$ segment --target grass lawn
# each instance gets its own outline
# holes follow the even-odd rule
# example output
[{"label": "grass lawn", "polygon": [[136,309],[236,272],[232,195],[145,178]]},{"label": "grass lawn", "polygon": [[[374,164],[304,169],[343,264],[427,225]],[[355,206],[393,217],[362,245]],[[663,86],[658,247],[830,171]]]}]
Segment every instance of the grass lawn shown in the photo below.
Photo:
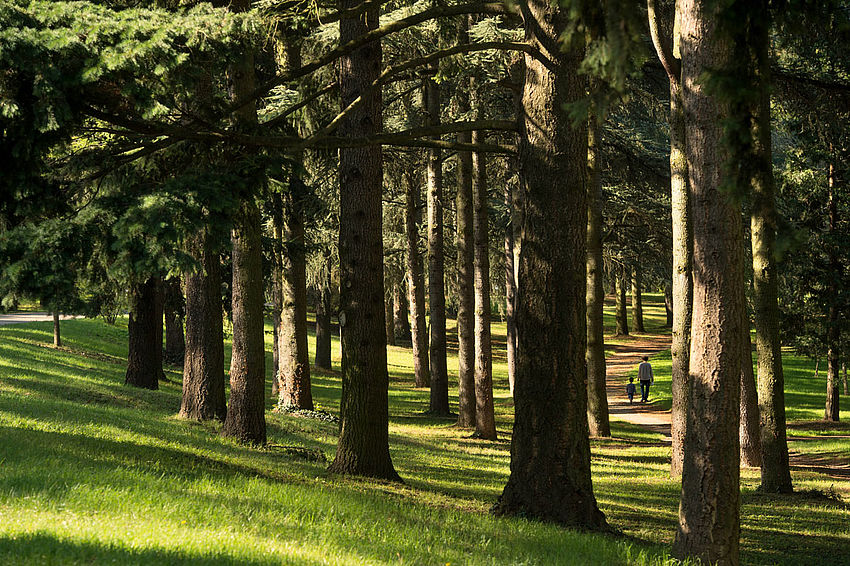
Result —
[{"label": "grass lawn", "polygon": [[[623,536],[590,535],[521,520],[497,520],[486,514],[508,478],[512,402],[507,389],[503,325],[495,324],[494,378],[499,442],[476,441],[450,421],[424,417],[429,391],[412,387],[411,350],[389,346],[391,452],[405,485],[333,477],[325,472],[336,445],[336,424],[271,412],[273,402],[267,394],[268,448],[246,448],[216,435],[219,425],[188,423],[175,418],[180,402],[180,374],[172,369],[159,392],[123,387],[126,351],[126,319],[113,326],[94,320],[63,321],[64,349],[52,349],[51,322],[0,327],[0,563],[5,564],[425,564],[661,564],[669,561],[667,551],[675,530],[679,484],[668,477],[669,447],[659,436],[626,423],[614,423],[614,439],[592,441],[594,487],[602,510]],[[745,564],[850,564],[850,505],[819,494],[831,490],[848,501],[850,484],[819,473],[795,469],[794,478],[798,490],[815,490],[788,497],[757,495],[758,471],[742,472],[742,556]],[[816,426],[803,423],[821,416],[823,391],[812,379],[805,361],[794,359],[787,374],[791,417],[804,424],[792,434],[817,435]],[[338,411],[340,380],[338,372],[314,372],[314,397],[322,410]],[[798,443],[810,454],[850,454],[850,432],[838,430],[830,438]],[[339,346],[335,340],[333,355],[338,370]],[[659,310],[650,297],[647,311]],[[653,364],[663,373],[661,356]]]}]

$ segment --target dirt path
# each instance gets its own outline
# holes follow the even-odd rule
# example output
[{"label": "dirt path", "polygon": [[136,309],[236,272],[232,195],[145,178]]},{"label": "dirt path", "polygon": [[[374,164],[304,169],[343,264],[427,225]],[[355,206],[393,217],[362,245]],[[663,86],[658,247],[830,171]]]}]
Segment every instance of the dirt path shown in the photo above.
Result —
[{"label": "dirt path", "polygon": [[614,351],[606,358],[609,413],[612,418],[641,426],[664,435],[664,440],[670,442],[671,415],[669,411],[662,411],[652,400],[652,388],[650,392],[650,403],[639,404],[640,387],[636,382],[637,390],[636,401],[630,404],[625,391],[629,373],[635,369],[643,356],[651,356],[661,351],[670,349],[670,336],[642,334],[638,336],[632,336],[627,343],[612,346]]},{"label": "dirt path", "polygon": [[[639,364],[643,356],[651,356],[659,352],[671,348],[670,337],[665,335],[646,335],[632,336],[626,343],[613,346],[613,353],[606,358],[609,413],[612,419],[616,419],[640,426],[654,432],[662,434],[664,442],[671,442],[671,412],[662,410],[657,404],[652,403],[652,389],[650,393],[650,402],[643,404],[636,402],[630,404],[625,392],[628,376]],[[814,454],[801,453],[795,449],[795,444],[822,439],[818,437],[797,437],[789,434],[788,438],[791,467],[794,470],[822,473],[835,479],[844,480],[850,479],[850,462],[845,454],[830,453]],[[640,389],[638,384],[636,398],[639,399]],[[831,436],[828,438],[843,438],[840,436]]]}]

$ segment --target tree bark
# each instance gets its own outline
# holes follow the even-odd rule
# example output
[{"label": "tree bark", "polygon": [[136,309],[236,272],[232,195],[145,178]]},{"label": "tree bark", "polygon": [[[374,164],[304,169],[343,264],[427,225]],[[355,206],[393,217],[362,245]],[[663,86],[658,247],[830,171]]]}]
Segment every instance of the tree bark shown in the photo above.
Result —
[{"label": "tree bark", "polygon": [[615,311],[616,335],[621,336],[629,336],[626,296],[628,284],[626,275],[627,269],[625,266],[619,266],[616,278],[616,306]]},{"label": "tree bark", "polygon": [[843,387],[844,391],[843,392],[845,396],[850,395],[850,390],[848,390],[848,373],[846,363],[842,361],[843,383]]},{"label": "tree bark", "polygon": [[675,24],[681,13],[681,7],[677,4],[666,18],[657,12],[655,0],[647,0],[651,36],[658,56],[668,76],[670,93],[670,109],[669,118],[673,268],[672,295],[672,309],[668,311],[668,322],[672,328],[671,355],[672,359],[671,378],[672,407],[671,416],[671,437],[672,443],[671,476],[681,476],[684,457],[684,445],[687,434],[687,419],[690,343],[693,297],[692,265],[693,251],[693,235],[690,196],[688,190],[688,163],[686,153],[685,115],[682,96],[681,65],[679,58],[679,45],[674,44]]},{"label": "tree bark", "polygon": [[[430,321],[430,385],[431,391],[429,413],[436,416],[450,416],[446,351],[446,315],[445,308],[443,214],[442,159],[440,150],[432,147],[428,152],[427,175],[428,197],[428,270]],[[425,80],[425,93],[427,125],[437,125],[440,121],[440,87],[431,77]],[[436,64],[429,68],[432,73],[436,74]]]},{"label": "tree bark", "polygon": [[265,400],[265,367],[261,232],[261,218],[259,210],[253,201],[246,199],[237,215],[232,233],[233,252],[232,317],[233,334],[230,373],[230,401],[222,434],[248,444],[262,444],[266,443]]},{"label": "tree bark", "polygon": [[743,344],[741,382],[740,415],[739,433],[740,443],[740,456],[741,466],[754,468],[762,466],[762,448],[760,436],[760,423],[758,398],[755,378],[752,361],[752,346],[749,329],[749,319],[745,314],[742,334]]},{"label": "tree bark", "polygon": [[[401,481],[391,461],[388,442],[388,380],[384,320],[383,250],[382,231],[382,151],[379,145],[339,149],[340,211],[339,253],[340,257],[340,318],[342,349],[342,391],[340,405],[340,434],[335,458],[329,468],[329,472]],[[339,70],[340,107],[345,108],[362,93],[365,100],[361,106],[340,122],[338,132],[342,138],[355,138],[369,136],[382,131],[382,100],[380,91],[370,91],[370,85],[380,75],[382,64],[381,42],[377,39],[341,58]],[[378,27],[379,7],[376,3],[357,15],[340,19],[340,45],[345,44]],[[339,7],[343,11],[362,7],[365,0],[340,0]]]},{"label": "tree bark", "polygon": [[185,309],[185,305],[179,278],[171,278],[164,283],[165,348],[164,361],[169,364],[180,365],[184,362],[185,348],[185,340],[183,322]]},{"label": "tree bark", "polygon": [[[838,373],[839,369],[840,314],[837,306],[833,303],[828,309],[826,338],[827,342],[827,387],[824,420],[838,423],[840,416],[839,377]],[[838,218],[837,197],[835,193],[835,178],[834,165],[830,162],[828,177],[828,200],[829,230],[830,234],[834,234],[838,227]],[[842,268],[836,249],[829,249],[830,272],[834,274],[840,273]]]},{"label": "tree bark", "polygon": [[128,365],[125,377],[125,385],[155,390],[158,389],[159,376],[162,372],[161,361],[161,343],[158,339],[162,324],[162,319],[157,319],[156,297],[158,282],[156,277],[151,277],[144,282],[133,286],[130,299],[130,311],[128,327]]},{"label": "tree bark", "polygon": [[666,319],[665,326],[672,329],[673,323],[673,301],[672,284],[668,283],[665,287],[664,293],[665,305],[665,309]]},{"label": "tree bark", "polygon": [[[477,437],[489,440],[497,440],[497,434],[495,422],[492,375],[490,260],[487,167],[486,154],[476,151],[472,157],[472,187],[474,247],[474,339],[475,359],[474,363],[475,395],[476,404],[475,433]],[[472,135],[472,143],[477,144],[486,141],[483,133],[476,131]],[[477,101],[476,106],[481,114],[481,104]]]},{"label": "tree bark", "polygon": [[510,218],[505,229],[504,246],[505,270],[505,292],[506,302],[505,311],[506,333],[506,359],[509,388],[512,397],[514,392],[516,371],[516,320],[515,316],[516,294],[514,251],[514,225],[512,220],[513,204],[511,183],[505,183],[505,203]]},{"label": "tree bark", "polygon": [[573,124],[564,107],[585,96],[585,78],[577,72],[584,53],[579,45],[563,45],[558,41],[570,21],[562,9],[546,0],[532,0],[520,4],[527,41],[547,57],[549,64],[525,54],[527,72],[524,85],[519,180],[524,199],[518,284],[518,362],[515,389],[515,419],[511,444],[511,470],[509,480],[493,510],[496,515],[514,515],[588,529],[607,529],[606,519],[596,504],[591,481],[586,389],[585,274],[587,207],[585,181],[587,154],[587,127]]},{"label": "tree bark", "polygon": [[394,311],[393,315],[394,327],[394,334],[397,341],[407,342],[411,341],[411,332],[409,316],[409,311],[404,280],[396,282],[393,289],[394,299]]},{"label": "tree bark", "polygon": [[[763,12],[763,20],[754,21],[754,42],[758,99],[754,109],[752,129],[754,149],[750,227],[753,264],[753,291],[758,363],[758,398],[760,418],[760,436],[762,453],[760,490],[773,493],[792,493],[792,485],[786,434],[786,421],[780,329],[780,312],[778,304],[778,279],[775,243],[777,218],[770,123],[770,96],[769,17]],[[761,10],[765,9],[764,3],[760,2]]]},{"label": "tree bark", "polygon": [[639,266],[634,266],[631,284],[632,306],[631,312],[632,316],[632,327],[635,332],[645,332],[642,307],[642,292],[641,271]]},{"label": "tree bark", "polygon": [[[457,174],[458,184],[456,196],[457,266],[457,293],[458,307],[457,318],[458,354],[458,427],[471,428],[476,426],[475,356],[476,352],[476,331],[475,278],[474,265],[475,261],[472,162],[472,153],[467,151],[459,151],[457,155]],[[471,85],[467,79],[466,84],[459,85],[457,95],[459,113],[468,113],[470,109],[468,89]],[[471,135],[468,131],[457,134],[457,142],[462,143],[470,143]],[[467,19],[464,18],[458,41],[468,41],[466,30]]]},{"label": "tree bark", "polygon": [[[265,376],[262,250],[261,240],[262,220],[259,210],[251,195],[245,195],[235,216],[232,234],[232,321],[233,333],[230,375],[230,402],[222,431],[223,435],[249,444],[266,444],[265,401]],[[256,85],[254,55],[246,49],[233,65],[233,98],[244,101],[254,90]],[[235,114],[237,128],[250,129],[258,123],[255,102],[245,103]],[[250,7],[250,0],[233,0],[230,7],[235,11],[247,11]]]},{"label": "tree bark", "polygon": [[193,420],[226,419],[223,337],[223,321],[219,254],[214,251],[210,236],[204,232],[190,240],[189,251],[200,263],[200,270],[184,274],[186,305],[186,330],[183,369],[183,382],[180,417]]},{"label": "tree bark", "polygon": [[271,394],[274,400],[279,398],[280,390],[280,360],[283,300],[282,265],[283,229],[283,202],[280,193],[274,192],[271,199],[271,214],[273,226],[272,295],[273,357],[273,366]]},{"label": "tree bark", "polygon": [[412,318],[411,335],[414,363],[414,377],[416,387],[430,387],[430,380],[428,342],[425,306],[424,277],[422,259],[419,247],[419,226],[421,222],[421,210],[419,185],[415,183],[413,175],[409,170],[404,173],[405,193],[405,220],[406,242],[407,276],[408,293],[411,306]]},{"label": "tree bark", "polygon": [[60,314],[58,311],[54,310],[52,314],[53,322],[53,343],[54,347],[58,348],[62,346],[61,336],[60,321]]},{"label": "tree bark", "polygon": [[695,558],[708,564],[735,565],[739,563],[739,519],[740,491],[739,430],[744,308],[741,210],[721,187],[731,180],[723,174],[731,157],[724,144],[723,124],[732,117],[731,102],[708,91],[704,79],[707,72],[725,71],[733,65],[732,39],[719,29],[721,5],[703,0],[680,0],[681,16],[683,98],[686,122],[688,172],[693,215],[693,302],[690,357],[690,388],[678,528],[672,553],[678,559]]},{"label": "tree bark", "polygon": [[156,342],[156,346],[154,354],[157,358],[156,363],[158,370],[158,380],[165,381],[166,377],[164,371],[163,363],[164,359],[163,353],[164,337],[164,286],[161,277],[156,277],[156,285],[154,305],[156,322],[155,321]]},{"label": "tree bark", "polygon": [[332,342],[331,335],[331,284],[332,286],[330,258],[328,253],[325,257],[325,275],[319,290],[319,297],[316,307],[316,325],[315,329],[316,339],[316,347],[315,364],[317,368],[329,370],[332,368],[331,349]]},{"label": "tree bark", "polygon": [[590,435],[597,437],[611,437],[607,397],[606,368],[604,342],[603,309],[604,305],[602,245],[602,190],[601,161],[601,130],[598,118],[594,112],[589,121],[588,133],[587,242],[587,252],[586,256],[587,270],[586,308],[587,346],[586,355],[588,408],[587,413]]}]

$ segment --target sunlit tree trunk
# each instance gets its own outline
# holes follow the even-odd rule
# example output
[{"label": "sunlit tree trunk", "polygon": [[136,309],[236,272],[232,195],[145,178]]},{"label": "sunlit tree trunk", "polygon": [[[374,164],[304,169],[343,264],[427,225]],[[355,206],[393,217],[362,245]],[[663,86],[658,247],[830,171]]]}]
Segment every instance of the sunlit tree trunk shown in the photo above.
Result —
[{"label": "sunlit tree trunk", "polygon": [[753,47],[755,55],[758,95],[752,124],[754,149],[750,227],[753,264],[753,282],[754,316],[758,362],[758,398],[760,418],[760,436],[762,453],[760,490],[768,492],[791,493],[792,487],[786,432],[785,402],[780,330],[780,312],[778,304],[778,277],[775,246],[777,215],[775,200],[770,119],[770,93],[769,18],[766,12],[766,2],[759,1],[762,17],[754,22]]},{"label": "sunlit tree trunk", "polygon": [[[490,440],[496,440],[497,434],[495,422],[492,377],[491,324],[491,293],[490,282],[487,159],[485,153],[477,152],[472,155],[472,182],[474,253],[474,339],[475,355],[474,368],[476,408],[475,431],[476,436]],[[485,142],[482,132],[475,131],[472,135],[472,143],[479,144]],[[482,113],[480,103],[476,103],[480,118]]]},{"label": "sunlit tree trunk", "polygon": [[642,302],[642,286],[640,265],[634,266],[631,283],[632,305],[631,313],[632,315],[632,327],[635,332],[645,332],[643,317]]},{"label": "sunlit tree trunk", "polygon": [[[340,259],[340,320],[342,339],[342,391],[340,405],[341,423],[336,455],[328,470],[333,473],[366,476],[390,480],[399,480],[390,456],[388,441],[388,381],[386,348],[385,343],[382,220],[382,197],[383,175],[381,146],[339,149],[340,213],[339,253]],[[362,138],[382,131],[382,99],[380,91],[374,92],[369,89],[381,72],[382,52],[380,40],[375,40],[341,57],[339,68],[340,107],[345,108],[362,94],[364,103],[339,123],[338,135],[344,138]],[[379,26],[379,4],[371,4],[364,10],[340,19],[340,44],[344,45]],[[364,0],[340,0],[339,10],[353,11],[363,8]]]},{"label": "sunlit tree trunk", "polygon": [[56,310],[52,311],[53,325],[53,343],[54,347],[58,348],[62,346],[61,334],[60,323],[60,313]]},{"label": "sunlit tree trunk", "polygon": [[414,367],[414,376],[416,387],[428,387],[430,382],[428,340],[425,307],[424,273],[421,254],[419,247],[419,226],[421,222],[420,186],[415,182],[412,172],[408,171],[404,175],[405,197],[405,222],[408,295],[410,300],[412,316],[411,333]]},{"label": "sunlit tree trunk", "polygon": [[[448,392],[448,382],[446,352],[446,332],[443,215],[442,158],[440,149],[433,148],[428,150],[427,171],[428,203],[428,273],[430,320],[430,385],[431,391],[429,413],[436,416],[450,416]],[[440,87],[431,77],[425,80],[425,93],[427,125],[436,125],[440,124]],[[436,66],[432,65],[428,70],[436,74]]]},{"label": "sunlit tree trunk", "polygon": [[678,528],[672,553],[678,559],[697,558],[706,564],[735,565],[739,563],[739,520],[740,492],[739,429],[744,309],[742,228],[740,208],[721,187],[731,180],[724,173],[731,156],[724,144],[724,122],[733,118],[730,101],[710,91],[705,80],[706,73],[727,70],[733,65],[733,38],[719,29],[721,4],[706,0],[679,0],[681,15],[683,101],[686,114],[687,159],[693,223],[693,302],[690,357],[690,388]]},{"label": "sunlit tree trunk", "polygon": [[518,364],[514,396],[515,416],[511,446],[511,470],[509,480],[492,511],[498,515],[512,515],[589,529],[606,529],[606,519],[597,506],[591,481],[586,389],[585,274],[587,205],[586,201],[585,170],[587,158],[587,128],[572,121],[567,112],[567,104],[585,98],[585,77],[577,71],[584,54],[580,45],[563,45],[558,41],[568,26],[568,15],[556,5],[544,0],[532,0],[520,4],[527,41],[542,52],[548,63],[527,54],[519,158],[519,180],[523,198],[517,322],[518,336]]},{"label": "sunlit tree trunk", "polygon": [[759,410],[756,384],[752,361],[752,345],[750,336],[748,316],[744,316],[744,330],[741,334],[743,339],[742,354],[741,389],[740,408],[740,419],[739,430],[741,467],[760,467],[762,463],[762,448],[761,444]]},{"label": "sunlit tree trunk", "polygon": [[591,115],[588,130],[588,178],[587,264],[586,315],[587,337],[586,361],[587,365],[588,415],[589,431],[591,436],[602,437],[611,436],[608,410],[604,342],[603,312],[604,303],[602,247],[602,194],[600,125],[596,115]]},{"label": "sunlit tree trunk", "polygon": [[[839,406],[840,401],[839,392],[839,362],[840,314],[837,306],[833,304],[828,308],[826,337],[827,345],[827,387],[824,419],[827,421],[838,422],[840,417]],[[835,190],[835,177],[834,164],[829,163],[828,184],[829,193],[828,200],[829,232],[834,234],[838,227],[838,217],[837,198]],[[836,249],[829,249],[830,273],[837,274],[841,272],[841,265]]]}]

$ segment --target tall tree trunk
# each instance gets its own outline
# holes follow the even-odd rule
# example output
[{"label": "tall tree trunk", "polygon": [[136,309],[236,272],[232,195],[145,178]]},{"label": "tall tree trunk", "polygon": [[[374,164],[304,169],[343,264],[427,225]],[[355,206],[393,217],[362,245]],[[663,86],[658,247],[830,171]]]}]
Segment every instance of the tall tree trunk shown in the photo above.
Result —
[{"label": "tall tree trunk", "polygon": [[754,149],[750,227],[753,264],[753,282],[754,316],[758,362],[758,398],[760,418],[760,436],[762,452],[760,491],[791,494],[792,486],[786,434],[786,420],[780,330],[780,312],[778,304],[778,279],[775,244],[777,220],[770,123],[770,95],[769,18],[765,11],[765,3],[759,2],[764,18],[754,21],[753,46],[755,53],[758,100],[755,105],[752,128]]},{"label": "tall tree trunk", "polygon": [[151,277],[144,282],[133,286],[130,299],[130,311],[128,327],[128,365],[125,377],[125,384],[137,387],[156,390],[158,386],[159,377],[162,372],[161,361],[161,341],[158,341],[158,329],[161,333],[162,318],[157,319],[156,297],[158,282],[156,277]]},{"label": "tall tree trunk", "polygon": [[493,509],[497,515],[515,515],[589,529],[607,529],[606,519],[597,506],[591,482],[589,438],[587,420],[585,304],[585,235],[587,218],[585,176],[587,153],[587,128],[572,123],[565,106],[586,96],[584,80],[577,70],[584,54],[579,46],[564,46],[558,41],[570,20],[561,8],[545,0],[532,0],[520,4],[527,40],[548,59],[548,64],[526,53],[519,180],[524,199],[518,284],[518,361],[515,391],[515,419],[511,444],[511,472],[507,485]]},{"label": "tall tree trunk", "polygon": [[691,557],[710,564],[735,565],[739,563],[739,519],[740,491],[739,430],[744,308],[741,210],[721,187],[732,180],[724,175],[731,156],[724,144],[724,122],[733,117],[729,100],[709,93],[704,78],[707,72],[726,71],[734,64],[733,39],[719,29],[721,4],[706,0],[680,0],[681,16],[683,101],[686,112],[687,160],[693,219],[693,303],[690,360],[690,390],[678,528],[673,547],[673,555],[680,559]]},{"label": "tall tree trunk", "polygon": [[631,311],[632,317],[632,327],[635,332],[645,332],[643,317],[642,302],[642,287],[640,266],[638,265],[633,268],[633,274],[631,283],[632,307]]},{"label": "tall tree trunk", "polygon": [[181,290],[180,279],[175,277],[167,280],[164,284],[165,345],[164,362],[175,365],[184,363],[185,347],[185,340],[183,323],[185,308],[183,295]]},{"label": "tall tree trunk", "polygon": [[410,171],[406,171],[404,175],[405,197],[405,219],[407,276],[408,294],[411,306],[412,316],[412,324],[411,328],[415,383],[416,387],[430,387],[430,379],[428,341],[425,308],[425,290],[422,258],[419,247],[419,226],[421,222],[420,188]]},{"label": "tall tree trunk", "polygon": [[762,448],[760,436],[760,425],[758,397],[752,361],[752,346],[749,329],[749,317],[745,315],[742,335],[743,343],[741,382],[740,415],[739,433],[740,443],[740,459],[742,467],[760,467],[762,463]]},{"label": "tall tree trunk", "polygon": [[[839,364],[840,314],[837,305],[833,304],[828,309],[826,338],[827,342],[827,389],[824,419],[827,421],[838,422],[840,417],[839,406],[840,401],[839,392]],[[828,184],[829,194],[828,199],[829,231],[833,235],[837,229],[838,223],[837,197],[835,193],[835,176],[834,165],[829,163]],[[840,273],[842,269],[836,249],[829,249],[830,272],[834,274]]]},{"label": "tall tree trunk", "polygon": [[272,383],[271,392],[273,399],[278,399],[280,392],[280,357],[282,326],[283,292],[282,273],[283,223],[283,202],[280,193],[276,192],[272,194],[271,213],[273,228],[272,290],[273,361]]},{"label": "tall tree trunk", "polygon": [[[223,435],[246,443],[261,444],[266,443],[265,402],[265,378],[262,249],[261,240],[262,218],[252,195],[245,195],[234,220],[232,235],[232,319],[233,333],[230,375],[230,402],[222,431]],[[233,95],[236,100],[245,100],[256,88],[254,57],[252,51],[245,51],[233,66]],[[242,129],[250,129],[258,123],[255,102],[248,102],[235,112],[237,126]],[[250,7],[250,0],[233,0],[230,7],[235,11],[247,11]]]},{"label": "tall tree trunk", "polygon": [[395,297],[394,293],[391,289],[392,284],[391,280],[385,282],[386,286],[388,287],[385,300],[385,336],[386,344],[394,346],[395,344],[395,338],[394,323],[393,319],[395,307],[394,302]]},{"label": "tall tree trunk", "polygon": [[516,366],[516,322],[515,315],[516,293],[514,250],[514,227],[512,218],[512,194],[511,183],[505,183],[505,204],[508,211],[509,219],[505,229],[504,244],[505,272],[505,294],[506,302],[505,311],[506,333],[506,359],[508,379],[511,396],[513,396],[515,384]]},{"label": "tall tree trunk", "polygon": [[200,270],[184,274],[186,305],[186,327],[182,398],[179,417],[195,420],[225,419],[226,415],[223,338],[223,319],[221,289],[220,258],[218,253],[213,250],[211,236],[203,232],[190,240],[189,251],[200,263]]},{"label": "tall tree trunk", "polygon": [[[490,440],[496,440],[497,436],[495,421],[492,376],[490,264],[487,165],[486,153],[477,152],[472,155],[472,182],[474,249],[474,331],[475,365],[474,370],[476,406],[475,433],[478,437]],[[485,137],[479,130],[472,133],[472,143],[477,144],[485,142]],[[483,118],[482,104],[478,100],[475,105],[478,110],[479,118]]]},{"label": "tall tree trunk", "polygon": [[[436,416],[450,416],[446,351],[446,314],[445,309],[443,213],[442,160],[440,149],[433,148],[428,150],[427,178],[428,192],[428,273],[430,317],[430,383],[431,391],[429,413]],[[438,125],[440,121],[440,87],[431,77],[425,80],[425,93],[427,125]],[[436,74],[437,70],[436,65],[431,65],[429,72]]]},{"label": "tall tree trunk", "polygon": [[[333,473],[366,476],[399,481],[391,459],[388,442],[388,380],[384,322],[383,249],[382,234],[382,151],[379,145],[339,149],[340,209],[339,255],[340,259],[340,319],[342,346],[342,392],[340,406],[341,423],[336,455],[328,470]],[[345,108],[359,96],[364,95],[364,103],[339,123],[338,133],[341,137],[362,138],[382,131],[382,98],[380,92],[370,92],[371,83],[379,77],[382,65],[381,40],[375,40],[342,57],[339,66],[340,107]],[[340,19],[340,44],[344,45],[379,26],[379,5],[373,4],[364,10]],[[364,0],[340,0],[339,10],[363,9]]]},{"label": "tall tree trunk", "polygon": [[393,287],[393,294],[394,310],[393,314],[394,334],[396,339],[404,342],[411,341],[411,330],[409,316],[409,311],[405,288],[405,280],[400,281],[396,281]]},{"label": "tall tree trunk", "polygon": [[[313,409],[307,327],[306,243],[304,221],[304,202],[308,195],[308,188],[300,177],[296,167],[290,173],[289,191],[282,195],[283,207],[283,243],[281,261],[281,272],[282,304],[279,342],[280,388],[280,400],[283,405],[306,409]],[[283,59],[281,67],[285,69],[295,69],[301,66],[300,41],[283,41]],[[303,155],[295,155],[296,162],[303,162]]]},{"label": "tall tree trunk", "polygon": [[681,7],[677,5],[664,17],[657,11],[655,0],[647,0],[651,36],[658,56],[668,76],[670,93],[669,132],[670,142],[671,201],[673,264],[672,299],[671,391],[672,395],[671,434],[672,446],[671,475],[678,476],[682,473],[685,439],[687,435],[687,413],[689,386],[689,364],[693,293],[692,267],[693,253],[693,233],[690,196],[688,190],[688,165],[686,150],[685,110],[682,97],[681,66],[679,59],[679,44],[674,45],[674,20],[680,17]]},{"label": "tall tree trunk", "polygon": [[230,373],[230,402],[221,434],[249,444],[262,444],[266,443],[265,400],[265,379],[261,225],[261,218],[258,207],[252,200],[245,200],[237,215],[232,235],[233,252],[232,317],[233,334]]},{"label": "tall tree trunk", "polygon": [[319,290],[319,296],[316,307],[316,325],[315,329],[316,341],[316,352],[315,363],[316,367],[328,370],[332,369],[331,350],[332,341],[331,336],[331,287],[332,283],[331,276],[330,253],[325,254],[325,275]]},{"label": "tall tree trunk", "polygon": [[844,394],[845,396],[850,395],[850,390],[848,390],[848,373],[846,363],[842,361],[843,384]]},{"label": "tall tree trunk", "polygon": [[[458,183],[456,199],[457,261],[457,298],[458,302],[457,323],[458,349],[458,426],[466,428],[476,427],[475,355],[476,338],[475,333],[475,281],[474,264],[475,260],[472,164],[472,154],[468,151],[459,151],[457,155],[457,175]],[[457,95],[459,113],[466,114],[470,109],[468,89],[471,83],[467,81],[459,85]],[[458,39],[458,43],[468,43],[468,35],[466,31],[467,19],[463,18]],[[471,136],[469,132],[457,133],[457,142],[470,144]]]},{"label": "tall tree trunk", "polygon": [[603,309],[604,305],[602,247],[602,192],[600,123],[594,111],[589,121],[588,134],[588,185],[587,189],[588,207],[586,260],[587,264],[586,315],[587,339],[586,361],[587,365],[588,422],[590,435],[597,437],[611,437],[607,397],[606,368],[604,344]]},{"label": "tall tree trunk", "polygon": [[60,321],[60,314],[58,310],[54,310],[52,314],[53,322],[53,343],[54,347],[58,348],[62,346],[61,336]]},{"label": "tall tree trunk", "polygon": [[626,275],[627,269],[625,266],[619,266],[616,278],[616,304],[615,313],[616,335],[621,336],[628,336],[629,334],[626,297],[628,284],[628,280]]}]

